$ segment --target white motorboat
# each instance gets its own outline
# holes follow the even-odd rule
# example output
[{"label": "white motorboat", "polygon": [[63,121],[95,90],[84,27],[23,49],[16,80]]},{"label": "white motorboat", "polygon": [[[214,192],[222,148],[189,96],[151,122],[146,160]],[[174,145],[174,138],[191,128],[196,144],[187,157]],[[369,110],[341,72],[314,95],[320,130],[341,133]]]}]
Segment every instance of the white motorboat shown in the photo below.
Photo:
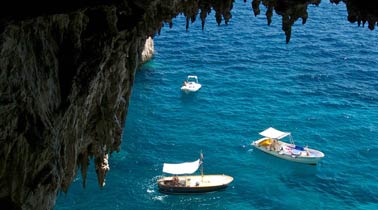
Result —
[{"label": "white motorboat", "polygon": [[201,169],[201,175],[190,175],[197,171],[200,165],[202,165],[202,153],[201,158],[193,162],[187,162],[183,163],[173,164],[164,163],[162,172],[172,174],[175,176],[163,177],[157,181],[158,187],[160,192],[168,194],[183,194],[204,193],[224,189],[233,181],[233,177],[224,174],[206,175],[203,174],[203,166]]},{"label": "white motorboat", "polygon": [[[287,160],[302,163],[308,164],[315,165],[325,156],[323,152],[313,149],[307,147],[303,147],[295,145],[290,132],[283,132],[271,127],[259,133],[260,135],[265,136],[258,140],[252,142],[251,145],[260,150],[271,155]],[[290,139],[290,143],[285,142],[280,140],[288,136]]]},{"label": "white motorboat", "polygon": [[199,90],[202,86],[198,81],[198,77],[194,75],[189,75],[182,85],[181,90],[187,93],[190,92],[195,92]]}]

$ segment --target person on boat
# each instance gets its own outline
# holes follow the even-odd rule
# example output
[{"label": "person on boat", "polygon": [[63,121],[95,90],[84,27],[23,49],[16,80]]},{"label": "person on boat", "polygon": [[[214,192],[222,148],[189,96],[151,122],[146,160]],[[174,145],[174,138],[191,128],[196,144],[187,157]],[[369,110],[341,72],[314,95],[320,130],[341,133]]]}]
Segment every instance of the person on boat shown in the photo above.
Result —
[{"label": "person on boat", "polygon": [[272,150],[273,144],[272,140],[269,139],[269,145],[268,143],[267,148],[270,152]]},{"label": "person on boat", "polygon": [[310,153],[307,147],[307,146],[303,149],[305,150],[305,154],[306,156],[310,156]]},{"label": "person on boat", "polygon": [[302,156],[309,156],[309,152],[308,151],[304,151],[299,153],[301,157]]},{"label": "person on boat", "polygon": [[280,142],[277,140],[276,141],[276,147],[275,148],[277,152],[278,152],[282,150],[282,146]]},{"label": "person on boat", "polygon": [[176,176],[175,175],[172,179],[173,186],[174,185],[178,185],[179,183],[179,178]]},{"label": "person on boat", "polygon": [[185,81],[183,82],[183,86],[185,86],[189,83],[186,81]]},{"label": "person on boat", "polygon": [[273,150],[274,151],[278,151],[277,147],[279,146],[277,140],[275,139],[274,138],[272,142],[269,146],[269,150],[272,151]]}]

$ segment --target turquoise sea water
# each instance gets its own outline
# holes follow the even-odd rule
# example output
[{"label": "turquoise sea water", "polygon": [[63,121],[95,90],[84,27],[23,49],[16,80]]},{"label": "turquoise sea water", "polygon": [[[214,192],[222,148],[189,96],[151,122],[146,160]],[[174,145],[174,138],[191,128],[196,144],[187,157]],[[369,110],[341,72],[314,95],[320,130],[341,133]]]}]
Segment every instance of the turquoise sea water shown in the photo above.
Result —
[{"label": "turquoise sea water", "polygon": [[[137,72],[120,152],[112,154],[105,188],[99,190],[92,162],[88,177],[86,189],[82,189],[80,176],[73,183],[67,194],[60,194],[54,210],[76,209],[80,210],[121,209],[172,209],[198,210],[207,209],[216,210],[231,209],[235,210],[266,209],[378,209],[378,30],[372,31],[348,22],[344,4],[334,5],[324,1],[318,7],[308,6],[309,17],[305,26],[299,21],[293,26],[291,41],[286,45],[280,17],[274,13],[272,25],[267,27],[265,15],[254,17],[249,3],[236,2],[232,11],[233,17],[228,25],[217,26],[211,12],[203,32],[199,20],[190,26],[189,32],[185,32],[185,19],[181,16],[176,18],[172,29],[166,26],[155,39],[155,57]],[[156,180],[163,175],[161,170],[164,162],[195,161],[202,149],[204,156],[204,169],[207,174],[227,174],[234,177],[234,182],[224,191],[198,195],[164,195],[157,191]],[[291,133],[298,145],[305,145],[323,151],[326,157],[316,166],[293,163],[269,156],[252,148],[249,143],[261,137],[257,133],[271,126]],[[188,74],[197,74],[203,89],[194,94],[182,94],[179,88]]]}]

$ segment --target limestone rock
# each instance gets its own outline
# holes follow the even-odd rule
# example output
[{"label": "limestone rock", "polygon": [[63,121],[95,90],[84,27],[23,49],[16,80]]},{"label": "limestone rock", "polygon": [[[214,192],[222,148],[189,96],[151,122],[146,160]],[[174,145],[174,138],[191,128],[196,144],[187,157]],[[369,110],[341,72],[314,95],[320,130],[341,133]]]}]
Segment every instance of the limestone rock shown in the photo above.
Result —
[{"label": "limestone rock", "polygon": [[153,58],[154,52],[154,43],[152,38],[150,36],[146,41],[144,47],[143,52],[142,50],[141,60],[141,64],[142,64],[148,61]]},{"label": "limestone rock", "polygon": [[[31,1],[16,0],[0,2],[0,172],[0,209],[53,209],[58,191],[67,191],[80,168],[84,187],[89,160],[94,159],[100,187],[104,185],[105,177],[110,168],[108,161],[112,152],[120,149],[122,131],[125,121],[136,69],[141,64],[153,56],[153,46],[146,38],[155,36],[166,23],[172,28],[172,18],[183,13],[187,19],[187,28],[199,15],[204,29],[206,18],[213,9],[218,24],[229,22],[234,0],[218,0],[214,1],[200,0],[97,0],[93,1],[83,0]],[[252,0],[254,13],[259,14],[259,5],[263,3],[268,9],[267,15],[268,25],[274,9],[283,18],[283,26],[288,42],[294,21],[301,18],[304,24],[307,18],[307,6],[319,2],[315,0],[287,0],[267,0],[262,1]],[[344,0],[347,5],[350,21],[367,22],[372,30],[377,22],[377,7],[372,6],[364,7],[365,4],[350,0]],[[148,49],[144,54],[143,49]]]}]

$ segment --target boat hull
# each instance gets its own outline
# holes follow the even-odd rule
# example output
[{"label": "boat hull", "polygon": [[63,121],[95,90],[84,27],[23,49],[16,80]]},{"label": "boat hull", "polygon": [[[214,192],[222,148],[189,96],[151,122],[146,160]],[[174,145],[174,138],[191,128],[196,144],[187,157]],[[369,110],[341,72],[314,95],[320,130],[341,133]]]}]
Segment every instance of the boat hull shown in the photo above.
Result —
[{"label": "boat hull", "polygon": [[[315,165],[324,157],[323,153],[317,150],[306,148],[306,149],[296,153],[291,152],[295,150],[295,145],[289,144],[285,142],[279,141],[277,140],[280,149],[270,148],[270,144],[265,142],[269,140],[268,138],[262,138],[262,139],[252,142],[251,146],[253,146],[261,151],[279,158],[294,162]],[[287,149],[281,149],[284,148],[289,148],[289,150]]]},{"label": "boat hull", "polygon": [[187,93],[190,92],[196,92],[203,86],[200,84],[191,82],[189,83],[188,84],[181,87],[181,90]]},{"label": "boat hull", "polygon": [[227,188],[229,184],[233,181],[232,177],[225,175],[206,175],[202,176],[198,175],[196,176],[178,176],[180,182],[176,183],[173,183],[173,177],[165,177],[158,180],[159,191],[166,194],[187,194],[204,193],[221,190]]}]

